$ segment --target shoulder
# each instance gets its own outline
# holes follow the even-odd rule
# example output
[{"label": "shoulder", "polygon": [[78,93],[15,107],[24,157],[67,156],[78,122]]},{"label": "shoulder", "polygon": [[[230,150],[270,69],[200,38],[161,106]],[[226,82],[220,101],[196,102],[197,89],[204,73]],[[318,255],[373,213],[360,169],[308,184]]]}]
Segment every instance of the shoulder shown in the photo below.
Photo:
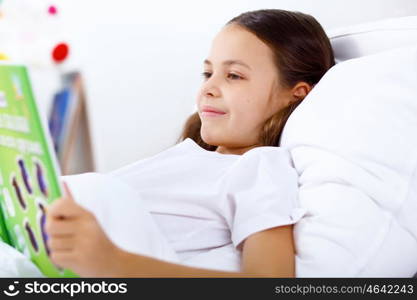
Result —
[{"label": "shoulder", "polygon": [[253,185],[254,181],[271,181],[273,182],[279,178],[285,178],[289,181],[294,182],[298,181],[298,175],[294,167],[290,153],[287,148],[281,147],[264,146],[251,149],[237,159],[233,164],[229,170],[229,183],[237,183],[242,184],[244,182]]},{"label": "shoulder", "polygon": [[262,147],[257,147],[250,150],[245,153],[237,160],[236,165],[243,164],[262,164],[266,167],[268,166],[272,167],[277,166],[292,168],[293,164],[290,152],[287,148],[283,147],[261,146]]}]

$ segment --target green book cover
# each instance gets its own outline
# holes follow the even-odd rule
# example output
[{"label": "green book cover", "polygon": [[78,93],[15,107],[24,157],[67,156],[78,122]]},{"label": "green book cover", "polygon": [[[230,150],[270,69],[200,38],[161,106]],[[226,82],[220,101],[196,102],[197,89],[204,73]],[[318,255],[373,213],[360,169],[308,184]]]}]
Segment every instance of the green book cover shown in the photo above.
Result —
[{"label": "green book cover", "polygon": [[45,131],[46,123],[40,116],[33,94],[26,66],[6,64],[1,63],[0,68],[0,238],[31,259],[43,274],[48,277],[79,277],[69,270],[63,270],[55,266],[49,258],[49,250],[46,243],[47,237],[43,226],[46,218],[45,209],[50,203],[62,196],[62,190],[56,157],[52,147],[49,131]]}]

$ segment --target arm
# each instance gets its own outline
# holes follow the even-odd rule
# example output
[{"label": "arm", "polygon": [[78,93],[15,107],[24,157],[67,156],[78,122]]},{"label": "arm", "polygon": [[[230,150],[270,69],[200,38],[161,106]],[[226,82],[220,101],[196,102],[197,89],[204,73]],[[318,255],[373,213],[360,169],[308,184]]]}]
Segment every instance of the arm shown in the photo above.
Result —
[{"label": "arm", "polygon": [[48,243],[51,250],[51,260],[61,267],[70,269],[83,277],[295,277],[294,249],[292,231],[292,225],[276,227],[253,234],[240,244],[242,251],[242,272],[223,272],[191,267],[167,262],[152,258],[127,252],[119,248],[110,241],[96,220],[95,216],[77,204],[67,189],[67,196],[58,200],[48,208],[47,215],[46,230],[49,236]]},{"label": "arm", "polygon": [[294,251],[292,233],[292,225],[277,227],[256,233],[250,236],[243,242],[242,251],[242,272],[224,272],[190,267],[166,262],[152,258],[126,252],[119,249],[116,254],[115,265],[111,274],[117,277],[295,277]]}]

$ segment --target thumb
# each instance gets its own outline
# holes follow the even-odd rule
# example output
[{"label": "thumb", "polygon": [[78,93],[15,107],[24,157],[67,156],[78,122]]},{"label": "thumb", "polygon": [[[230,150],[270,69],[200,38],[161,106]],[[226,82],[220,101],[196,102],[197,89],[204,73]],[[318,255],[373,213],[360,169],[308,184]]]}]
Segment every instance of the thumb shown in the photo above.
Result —
[{"label": "thumb", "polygon": [[70,201],[71,202],[76,203],[72,194],[66,182],[64,181],[62,182],[64,189],[64,193],[63,197],[66,201]]},{"label": "thumb", "polygon": [[84,214],[84,209],[76,203],[68,186],[64,181],[63,183],[64,190],[63,192],[63,196],[55,201],[49,206],[47,211],[50,216],[61,219],[71,218],[78,217]]}]

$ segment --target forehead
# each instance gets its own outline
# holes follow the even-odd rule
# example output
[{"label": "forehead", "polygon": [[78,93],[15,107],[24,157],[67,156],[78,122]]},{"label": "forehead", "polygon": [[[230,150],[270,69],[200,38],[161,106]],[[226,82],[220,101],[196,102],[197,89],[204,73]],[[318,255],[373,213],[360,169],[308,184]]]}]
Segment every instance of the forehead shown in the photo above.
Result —
[{"label": "forehead", "polygon": [[254,34],[237,25],[234,24],[226,26],[217,34],[212,43],[212,44],[208,59],[216,64],[226,60],[241,60],[243,61],[252,67],[259,66],[264,66],[268,65],[273,67],[273,54],[270,48]]}]

